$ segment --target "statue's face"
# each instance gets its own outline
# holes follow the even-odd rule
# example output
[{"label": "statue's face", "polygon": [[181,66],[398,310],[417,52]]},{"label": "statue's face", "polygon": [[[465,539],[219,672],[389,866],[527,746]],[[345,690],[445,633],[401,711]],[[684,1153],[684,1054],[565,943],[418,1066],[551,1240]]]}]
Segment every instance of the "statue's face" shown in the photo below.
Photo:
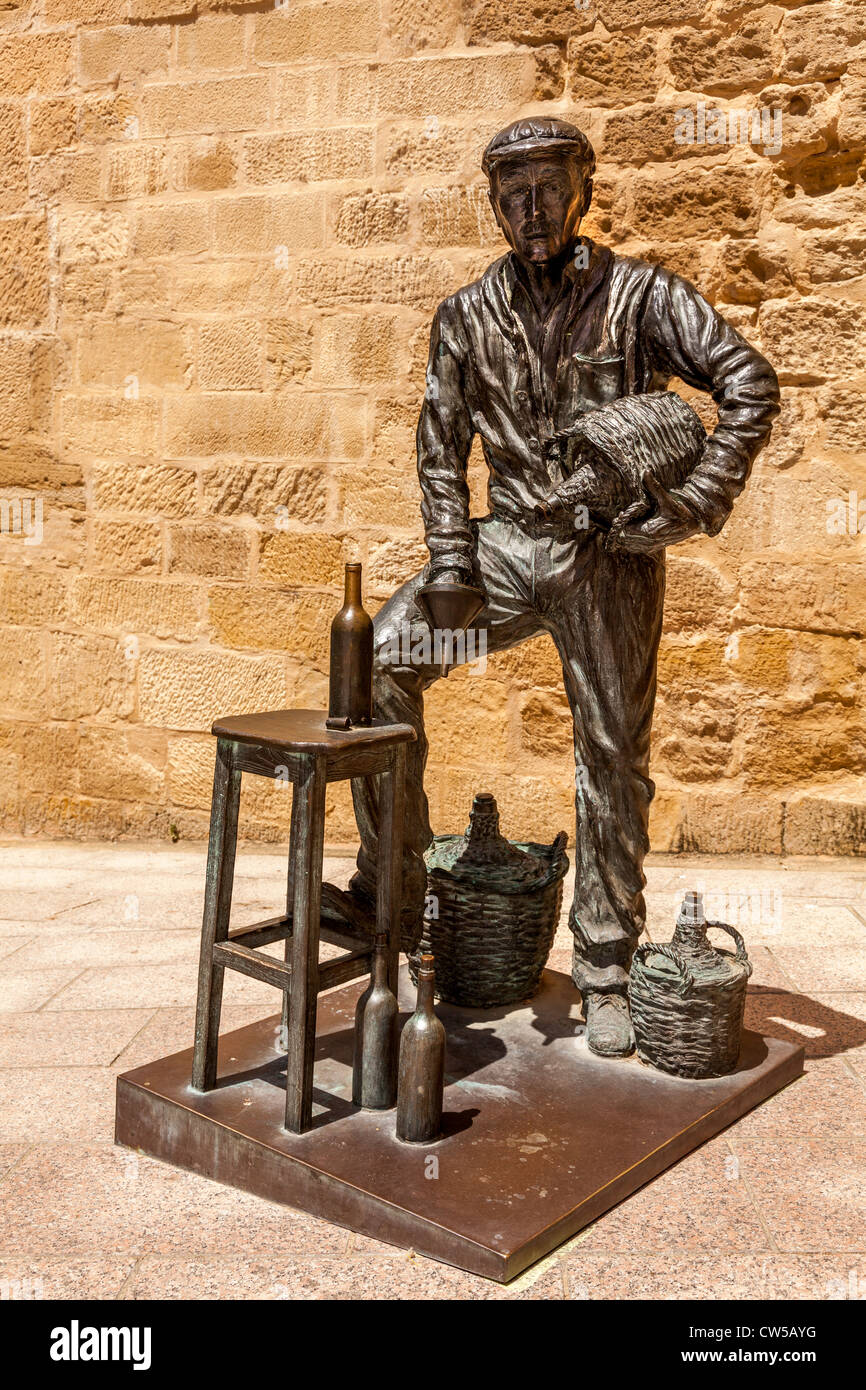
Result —
[{"label": "statue's face", "polygon": [[586,183],[574,159],[548,155],[506,160],[492,171],[490,199],[498,223],[510,245],[523,260],[538,264],[551,260],[567,249],[576,237],[581,219],[588,207],[592,184]]}]

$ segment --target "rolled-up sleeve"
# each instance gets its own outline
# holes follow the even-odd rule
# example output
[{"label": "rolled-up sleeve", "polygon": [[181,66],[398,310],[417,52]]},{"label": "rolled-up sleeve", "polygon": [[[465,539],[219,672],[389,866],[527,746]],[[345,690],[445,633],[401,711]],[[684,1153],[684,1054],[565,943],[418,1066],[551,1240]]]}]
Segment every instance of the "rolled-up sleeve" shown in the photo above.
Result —
[{"label": "rolled-up sleeve", "polygon": [[448,321],[446,306],[441,305],[432,323],[425,393],[417,431],[417,464],[422,496],[421,507],[427,545],[434,569],[473,569],[473,540],[469,522],[469,490],[467,480],[467,464],[474,431],[464,395],[464,375],[455,333]]},{"label": "rolled-up sleeve", "polygon": [[677,376],[691,385],[710,392],[719,410],[716,428],[707,440],[699,465],[679,491],[706,532],[712,536],[722,529],[736,498],[746,485],[754,458],[768,438],[779,409],[779,388],[776,374],[766,359],[717,313],[688,281],[659,267],[649,289],[641,322],[641,347],[652,368],[662,376]]}]

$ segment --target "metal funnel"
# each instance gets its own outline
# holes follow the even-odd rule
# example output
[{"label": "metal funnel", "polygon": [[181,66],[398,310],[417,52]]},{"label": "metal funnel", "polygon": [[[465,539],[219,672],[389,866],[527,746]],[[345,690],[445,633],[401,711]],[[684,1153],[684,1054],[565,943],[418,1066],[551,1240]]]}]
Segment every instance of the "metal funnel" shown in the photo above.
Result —
[{"label": "metal funnel", "polygon": [[[457,634],[467,629],[486,604],[483,594],[475,587],[458,583],[436,583],[422,586],[416,591],[415,602],[433,632]],[[443,643],[441,665],[441,676],[447,677],[449,668],[448,659]]]}]

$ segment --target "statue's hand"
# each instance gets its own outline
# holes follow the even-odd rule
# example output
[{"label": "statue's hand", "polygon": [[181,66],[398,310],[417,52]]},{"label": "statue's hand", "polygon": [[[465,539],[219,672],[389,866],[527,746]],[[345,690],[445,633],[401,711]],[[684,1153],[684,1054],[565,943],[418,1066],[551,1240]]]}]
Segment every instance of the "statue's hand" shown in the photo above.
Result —
[{"label": "statue's hand", "polygon": [[472,585],[472,575],[468,570],[456,569],[434,570],[429,577],[428,584],[455,584]]},{"label": "statue's hand", "polygon": [[609,547],[637,554],[652,554],[699,532],[701,528],[690,507],[675,491],[668,491],[649,471],[644,477],[644,488],[656,507],[650,516],[639,522],[631,519],[637,512],[645,511],[645,503],[641,501],[619,513],[612,523],[607,541]]}]

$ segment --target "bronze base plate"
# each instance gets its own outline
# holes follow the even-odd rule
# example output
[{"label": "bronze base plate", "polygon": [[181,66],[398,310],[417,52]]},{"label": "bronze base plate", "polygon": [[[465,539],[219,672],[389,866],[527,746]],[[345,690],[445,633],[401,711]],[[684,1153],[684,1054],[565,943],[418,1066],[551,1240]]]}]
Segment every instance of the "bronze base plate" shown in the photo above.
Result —
[{"label": "bronze base plate", "polygon": [[[437,1004],[447,1035],[444,1137],[433,1145],[406,1145],[395,1139],[395,1112],[360,1112],[351,1103],[353,1013],[363,980],[325,994],[319,1000],[313,1129],[300,1137],[284,1131],[285,1056],[278,1052],[279,1016],[228,1033],[220,1041],[220,1079],[214,1091],[201,1094],[190,1089],[191,1049],[120,1075],[117,1085],[116,1141],[162,1160],[500,1282],[506,1282],[803,1072],[803,1048],[746,1031],[737,1072],[702,1082],[671,1077],[631,1059],[605,1061],[588,1052],[579,1017],[579,996],[568,976],[545,970],[540,992],[528,1003],[485,1012]],[[408,1011],[415,994],[401,969],[400,1004]]]}]

